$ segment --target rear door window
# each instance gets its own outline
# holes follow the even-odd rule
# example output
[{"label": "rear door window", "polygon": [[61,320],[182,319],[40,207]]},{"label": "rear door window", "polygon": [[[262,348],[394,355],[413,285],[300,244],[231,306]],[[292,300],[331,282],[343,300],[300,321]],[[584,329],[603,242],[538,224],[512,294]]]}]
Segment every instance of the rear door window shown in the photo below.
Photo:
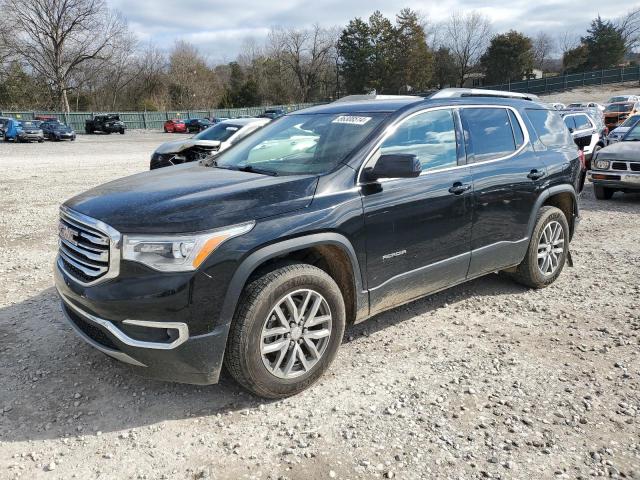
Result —
[{"label": "rear door window", "polygon": [[569,116],[564,118],[563,120],[565,124],[570,130],[575,130],[576,128],[575,117],[573,116]]},{"label": "rear door window", "polygon": [[576,130],[584,130],[593,128],[593,126],[590,121],[588,117],[585,115],[576,115],[575,118],[576,126]]},{"label": "rear door window", "polygon": [[573,141],[568,129],[558,113],[552,110],[536,109],[527,109],[527,114],[534,128],[541,143],[548,147],[555,147],[572,145]]},{"label": "rear door window", "polygon": [[503,108],[463,108],[461,112],[467,150],[471,155],[471,162],[478,162],[496,159],[510,155],[517,149],[513,131],[507,109]]}]

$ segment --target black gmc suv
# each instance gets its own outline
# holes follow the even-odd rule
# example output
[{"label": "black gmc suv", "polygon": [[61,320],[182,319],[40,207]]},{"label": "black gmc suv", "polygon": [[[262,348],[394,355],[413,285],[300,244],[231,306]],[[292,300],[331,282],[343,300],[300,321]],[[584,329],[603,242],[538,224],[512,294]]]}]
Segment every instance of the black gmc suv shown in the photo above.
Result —
[{"label": "black gmc suv", "polygon": [[558,113],[529,98],[513,98],[504,92],[444,90],[427,99],[419,97],[334,103],[287,114],[220,154],[201,162],[160,169],[116,180],[69,199],[61,208],[55,280],[65,314],[78,334],[96,349],[132,365],[140,373],[162,379],[199,384],[217,383],[223,363],[239,383],[258,395],[273,398],[295,394],[315,382],[333,361],[346,326],[401,304],[491,272],[505,271],[524,284],[537,289],[553,282],[570,259],[568,247],[578,219],[577,185],[581,167],[577,148]]}]

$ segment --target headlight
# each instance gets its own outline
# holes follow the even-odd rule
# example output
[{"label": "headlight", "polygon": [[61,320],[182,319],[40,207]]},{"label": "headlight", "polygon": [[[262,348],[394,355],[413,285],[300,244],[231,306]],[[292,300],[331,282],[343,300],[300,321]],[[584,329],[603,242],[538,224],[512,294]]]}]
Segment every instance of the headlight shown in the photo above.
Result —
[{"label": "headlight", "polygon": [[601,169],[604,170],[609,168],[609,166],[610,162],[606,160],[598,160],[595,162],[595,166],[597,169]]},{"label": "headlight", "polygon": [[156,270],[169,272],[190,271],[197,269],[211,253],[217,249],[221,244],[230,239],[247,233],[254,227],[255,221],[245,223],[201,233],[193,234],[169,235],[123,235],[123,259],[141,263]]}]

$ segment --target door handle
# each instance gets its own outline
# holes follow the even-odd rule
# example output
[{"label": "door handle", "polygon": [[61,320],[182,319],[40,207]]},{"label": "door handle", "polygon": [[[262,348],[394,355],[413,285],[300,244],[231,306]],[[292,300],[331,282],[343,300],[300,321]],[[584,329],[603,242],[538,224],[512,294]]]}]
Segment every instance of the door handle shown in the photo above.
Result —
[{"label": "door handle", "polygon": [[545,176],[546,175],[544,171],[540,171],[536,169],[534,169],[530,171],[530,173],[526,176],[530,179],[533,180],[537,180]]},{"label": "door handle", "polygon": [[452,187],[450,187],[448,191],[453,194],[458,195],[459,195],[467,191],[471,188],[471,184],[464,184],[460,182],[455,182]]}]

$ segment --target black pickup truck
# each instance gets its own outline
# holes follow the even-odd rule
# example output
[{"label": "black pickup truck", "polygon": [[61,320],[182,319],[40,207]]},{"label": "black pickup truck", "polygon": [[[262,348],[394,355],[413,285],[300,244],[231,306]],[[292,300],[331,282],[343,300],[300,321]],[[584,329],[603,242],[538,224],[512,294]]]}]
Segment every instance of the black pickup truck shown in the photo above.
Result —
[{"label": "black pickup truck", "polygon": [[119,115],[115,114],[108,114],[104,115],[97,115],[92,119],[85,120],[85,133],[90,134],[97,132],[103,132],[108,134],[113,133],[117,133],[124,134],[126,129],[125,123],[120,120]]}]

